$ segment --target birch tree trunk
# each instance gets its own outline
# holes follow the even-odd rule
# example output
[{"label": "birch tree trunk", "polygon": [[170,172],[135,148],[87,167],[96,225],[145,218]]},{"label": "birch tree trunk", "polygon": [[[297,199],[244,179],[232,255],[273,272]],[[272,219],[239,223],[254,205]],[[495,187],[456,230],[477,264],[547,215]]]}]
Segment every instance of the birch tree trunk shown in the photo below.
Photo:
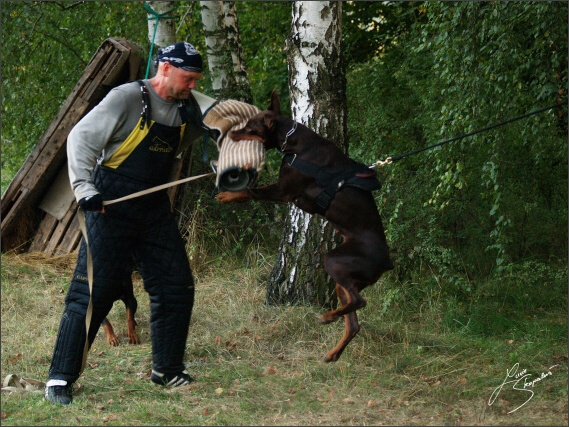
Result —
[{"label": "birch tree trunk", "polygon": [[246,70],[241,41],[237,13],[234,1],[224,1],[225,21],[225,25],[229,53],[230,51],[232,58],[233,83],[236,89],[237,99],[250,103],[254,102]]},{"label": "birch tree trunk", "polygon": [[163,15],[157,22],[156,15],[149,13],[147,14],[148,22],[149,43],[153,43],[157,46],[162,47],[170,45],[176,42],[176,28],[174,19],[164,19],[166,18],[174,13],[166,13],[175,7],[174,1],[150,1],[146,4],[158,15]]},{"label": "birch tree trunk", "polygon": [[158,48],[167,46],[176,42],[176,25],[175,18],[169,18],[174,12],[168,13],[174,6],[174,2],[151,1],[146,3],[147,16],[148,22],[148,37],[150,48],[150,56],[147,64],[146,77],[151,78],[156,74],[156,67],[152,60],[156,55]]},{"label": "birch tree trunk", "polygon": [[[292,23],[291,32],[287,40],[287,55],[289,67],[289,81],[292,115],[293,119],[305,125],[345,149],[344,138],[347,128],[346,118],[345,75],[340,54],[342,2],[328,1],[294,1],[292,9]],[[286,221],[277,259],[269,279],[267,294],[267,304],[301,304],[311,303],[330,307],[335,304],[334,284],[323,268],[322,256],[335,246],[334,230],[323,218],[310,215],[291,205]]]},{"label": "birch tree trunk", "polygon": [[217,99],[235,99],[252,104],[252,95],[243,58],[237,15],[234,1],[201,1],[202,22],[204,31],[207,55],[213,90]]}]

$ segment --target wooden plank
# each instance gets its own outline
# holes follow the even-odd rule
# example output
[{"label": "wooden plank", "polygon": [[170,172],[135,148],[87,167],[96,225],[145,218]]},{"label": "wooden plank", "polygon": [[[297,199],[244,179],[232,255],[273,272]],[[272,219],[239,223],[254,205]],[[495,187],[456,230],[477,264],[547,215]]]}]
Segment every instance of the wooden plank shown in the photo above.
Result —
[{"label": "wooden plank", "polygon": [[[121,57],[127,57],[124,59],[128,60],[129,53],[127,52],[116,51],[116,44],[110,43],[103,47],[105,54],[104,61],[97,61],[98,68],[96,73],[92,73],[92,78],[88,85],[85,86],[84,90],[80,95],[81,98],[86,99],[92,99],[96,93],[97,89],[102,85],[105,80],[112,71],[116,62],[124,63],[127,61],[121,60]],[[98,104],[101,98],[96,101]],[[109,89],[113,86],[111,83],[109,88]],[[95,97],[99,98],[99,96]]]},{"label": "wooden plank", "polygon": [[[46,147],[50,147],[53,142],[54,134],[61,125],[61,121],[68,121],[73,112],[75,120],[71,127],[81,118],[86,111],[77,111],[76,102],[79,102],[80,106],[89,107],[89,101],[86,105],[84,100],[79,101],[78,99],[92,83],[94,76],[105,63],[110,51],[116,46],[107,39],[102,45],[94,56],[82,75],[82,76],[68,97],[56,116],[42,136],[8,187],[2,198],[2,202],[7,201],[8,205],[14,197],[25,178],[32,169],[35,169],[35,161],[42,156],[49,155],[51,151],[45,152]],[[6,214],[5,205],[2,203],[1,212],[3,218]],[[101,101],[99,100],[90,100],[91,104]],[[76,116],[77,112],[81,114]],[[28,185],[29,189],[33,187]]]},{"label": "wooden plank", "polygon": [[55,254],[57,255],[70,253],[78,251],[82,235],[78,218],[77,217],[77,205],[78,204],[74,203],[72,208],[75,212],[72,220],[66,233],[61,242],[55,250]]},{"label": "wooden plank", "polygon": [[68,229],[71,222],[74,216],[74,211],[69,210],[62,220],[58,222],[44,250],[48,255],[54,255],[56,249],[59,245]]},{"label": "wooden plank", "polygon": [[93,98],[97,98],[97,100],[100,96],[101,95],[97,96],[98,91],[102,83],[102,80],[104,76],[96,76],[90,83],[86,88],[84,93],[81,95],[81,99],[88,100]]},{"label": "wooden plank", "polygon": [[[64,118],[63,123],[59,123],[55,131],[48,140],[48,143],[33,162],[29,161],[29,169],[27,173],[20,178],[20,184],[12,188],[20,190],[9,195],[7,191],[2,200],[2,234],[14,226],[14,222],[17,218],[19,209],[26,204],[34,204],[42,197],[51,183],[52,176],[49,169],[59,170],[61,163],[53,159],[66,159],[66,139],[68,134],[75,123],[74,120],[78,115],[82,116],[89,106],[89,104],[83,100],[77,99],[72,109],[72,114]],[[23,187],[27,191],[21,191]],[[34,191],[30,191],[33,187]]]},{"label": "wooden plank", "polygon": [[29,244],[41,221],[41,212],[26,205],[23,201],[25,201],[25,194],[30,190],[26,188],[21,188],[20,196],[15,202],[15,206],[19,215],[13,215],[11,221],[12,225],[9,229],[5,227],[6,223],[11,224],[2,217],[2,239],[1,246],[2,251],[13,250],[20,252],[24,251]]},{"label": "wooden plank", "polygon": [[107,74],[102,82],[103,85],[107,86],[111,86],[126,72],[130,71],[123,66],[129,61],[130,51],[123,46],[118,43],[114,45],[117,50],[112,54],[117,57],[114,61],[112,60],[107,61],[106,65],[108,65],[106,72]]},{"label": "wooden plank", "polygon": [[46,214],[40,225],[28,250],[28,252],[43,252],[54,230],[58,223],[57,219],[49,214]]},{"label": "wooden plank", "polygon": [[12,208],[9,215],[3,215],[1,224],[2,232],[2,236],[4,236],[7,230],[11,230],[15,228],[14,224],[18,217],[17,213],[23,210],[27,197],[30,191],[27,187],[20,187],[16,199],[12,201]]},{"label": "wooden plank", "polygon": [[[30,171],[22,181],[22,185],[36,190],[39,198],[30,200],[31,203],[39,202],[39,199],[55,179],[55,174],[59,171],[62,161],[64,162],[66,158],[66,148],[67,136],[77,121],[77,115],[81,114],[87,110],[89,103],[81,99],[77,99],[73,110],[74,114],[66,117],[59,125],[51,136],[50,142],[38,157],[34,163],[33,171]],[[54,174],[48,173],[51,167]]]},{"label": "wooden plank", "polygon": [[14,211],[16,210],[11,208],[17,208],[21,204],[24,199],[24,192],[30,190],[20,186],[14,190],[17,190],[12,195],[11,199],[7,200],[2,199],[2,206],[6,211],[7,213],[2,212],[1,228],[4,230],[11,227],[14,216]]},{"label": "wooden plank", "polygon": [[140,76],[144,76],[145,68],[147,62],[147,58],[143,57],[144,52],[141,47],[125,39],[120,39],[120,42],[127,46],[130,51],[129,55],[128,64],[129,68],[128,81],[136,80]]},{"label": "wooden plank", "polygon": [[106,62],[109,54],[113,51],[114,47],[114,43],[112,43],[111,39],[107,39],[100,46],[98,51],[89,63],[87,67],[89,70],[89,74],[92,76],[99,74]]}]

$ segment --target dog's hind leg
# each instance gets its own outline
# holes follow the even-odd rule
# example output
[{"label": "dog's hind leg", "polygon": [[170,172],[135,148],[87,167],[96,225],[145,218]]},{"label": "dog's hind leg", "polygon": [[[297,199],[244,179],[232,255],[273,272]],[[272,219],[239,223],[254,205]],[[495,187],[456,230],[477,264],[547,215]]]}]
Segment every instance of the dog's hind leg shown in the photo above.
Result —
[{"label": "dog's hind leg", "polygon": [[[332,310],[322,315],[318,323],[326,324],[334,322],[344,315],[349,314],[357,310],[366,306],[366,300],[359,295],[359,293],[350,293],[344,288],[341,289],[348,294],[347,302],[342,304],[341,307],[335,310]],[[337,287],[340,285],[336,285]]]},{"label": "dog's hind leg", "polygon": [[[343,336],[334,348],[327,353],[323,359],[324,362],[333,362],[337,361],[346,347],[357,334],[360,330],[356,312],[353,311],[343,315],[345,324]],[[347,296],[349,295],[346,290],[338,285],[336,285],[336,290],[339,298],[343,306],[347,306]]]},{"label": "dog's hind leg", "polygon": [[126,309],[127,327],[127,333],[129,340],[129,344],[140,344],[140,340],[135,330],[137,323],[134,317],[137,309],[137,301],[133,294],[123,300],[125,304]]},{"label": "dog's hind leg", "polygon": [[138,335],[135,330],[137,323],[134,318],[134,316],[133,311],[128,308],[127,309],[127,333],[129,340],[129,344],[140,344],[140,339]]},{"label": "dog's hind leg", "polygon": [[106,317],[102,322],[101,324],[104,330],[106,337],[108,343],[112,346],[118,346],[119,344],[119,340],[114,331],[112,326],[110,322]]},{"label": "dog's hind leg", "polygon": [[334,322],[344,315],[354,312],[359,309],[365,307],[366,303],[365,299],[357,292],[350,292],[344,287],[336,283],[336,293],[340,301],[340,306],[338,309],[332,310],[326,313],[319,319],[319,323],[326,324]]},{"label": "dog's hind leg", "polygon": [[345,242],[327,254],[325,261],[325,269],[336,283],[336,293],[340,302],[340,308],[330,311],[322,315],[320,322],[325,324],[333,322],[337,320],[344,315],[365,307],[366,303],[365,299],[359,294],[359,290],[365,288],[366,284],[362,283],[356,279],[361,257],[353,253],[357,253],[353,247],[353,242]]}]

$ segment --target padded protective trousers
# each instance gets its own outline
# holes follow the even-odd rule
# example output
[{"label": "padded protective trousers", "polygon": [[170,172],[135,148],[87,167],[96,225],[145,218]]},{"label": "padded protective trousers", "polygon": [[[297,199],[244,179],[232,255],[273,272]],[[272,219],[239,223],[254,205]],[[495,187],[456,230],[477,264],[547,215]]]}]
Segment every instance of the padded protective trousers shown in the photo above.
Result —
[{"label": "padded protective trousers", "polygon": [[[94,278],[92,295],[93,313],[89,333],[89,347],[93,341],[102,321],[120,295],[122,281],[131,276],[133,261],[141,275],[150,300],[150,327],[154,370],[164,373],[176,373],[185,369],[183,360],[194,298],[194,284],[184,244],[170,209],[170,203],[165,190],[134,199],[106,206],[104,214],[93,212],[86,212],[86,224],[92,257]],[[79,377],[86,334],[85,318],[89,300],[89,287],[87,277],[87,254],[85,241],[82,240],[75,270],[65,302],[65,310],[62,317],[49,373],[49,379],[62,379],[72,383]],[[113,199],[144,189],[146,185],[102,166],[95,175],[95,183],[106,199]]]}]

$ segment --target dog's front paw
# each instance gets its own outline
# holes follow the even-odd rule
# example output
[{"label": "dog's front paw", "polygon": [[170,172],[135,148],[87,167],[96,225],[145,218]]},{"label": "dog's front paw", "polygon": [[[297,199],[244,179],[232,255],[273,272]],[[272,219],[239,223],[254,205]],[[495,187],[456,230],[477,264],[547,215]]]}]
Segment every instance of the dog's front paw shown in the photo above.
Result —
[{"label": "dog's front paw", "polygon": [[119,346],[119,340],[117,336],[113,334],[114,335],[111,335],[107,336],[107,340],[110,345],[114,347]]},{"label": "dog's front paw", "polygon": [[230,203],[232,200],[231,193],[229,192],[222,192],[217,195],[216,196],[216,200],[221,203],[223,204]]},{"label": "dog's front paw", "polygon": [[132,331],[133,332],[128,333],[129,340],[129,344],[136,345],[141,343],[140,339],[136,332]]},{"label": "dog's front paw", "polygon": [[221,192],[216,196],[216,200],[223,204],[229,203],[237,201],[244,201],[249,199],[249,194],[247,190],[242,190],[244,191],[234,192]]}]

